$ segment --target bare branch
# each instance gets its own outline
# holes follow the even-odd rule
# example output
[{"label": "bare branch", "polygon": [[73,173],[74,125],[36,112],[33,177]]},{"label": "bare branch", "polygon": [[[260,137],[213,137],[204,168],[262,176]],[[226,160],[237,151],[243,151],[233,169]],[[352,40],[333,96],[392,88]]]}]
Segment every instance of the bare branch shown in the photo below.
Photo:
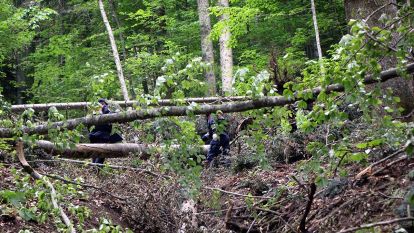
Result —
[{"label": "bare branch", "polygon": [[400,218],[384,221],[367,224],[364,224],[360,226],[346,229],[340,231],[339,233],[355,232],[356,231],[362,229],[371,228],[377,226],[383,226],[392,224],[401,222],[410,221],[414,221],[414,218],[412,217],[407,217],[405,218]]},{"label": "bare branch", "polygon": [[23,143],[22,141],[18,141],[16,146],[16,150],[18,158],[25,171],[31,175],[34,179],[41,179],[46,183],[50,190],[51,196],[52,204],[55,209],[58,209],[61,216],[62,220],[64,223],[68,228],[71,233],[76,233],[76,231],[73,226],[73,225],[68,217],[65,213],[60,205],[58,204],[57,199],[57,195],[55,190],[54,187],[51,182],[46,179],[43,179],[43,176],[40,174],[29,165],[26,160],[24,154],[23,147]]}]

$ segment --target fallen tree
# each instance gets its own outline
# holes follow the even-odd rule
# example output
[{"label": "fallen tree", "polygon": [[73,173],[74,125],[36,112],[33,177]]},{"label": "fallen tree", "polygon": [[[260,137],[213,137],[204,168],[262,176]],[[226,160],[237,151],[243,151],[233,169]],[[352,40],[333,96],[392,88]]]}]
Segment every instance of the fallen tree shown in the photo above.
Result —
[{"label": "fallen tree", "polygon": [[[324,87],[319,87],[305,90],[300,93],[295,93],[292,97],[274,96],[268,96],[250,100],[214,105],[186,106],[175,106],[146,109],[109,114],[83,117],[72,119],[65,121],[39,125],[34,127],[21,127],[20,132],[27,134],[47,134],[49,129],[73,129],[81,124],[88,126],[100,124],[112,123],[116,122],[120,123],[166,116],[184,116],[190,114],[200,115],[218,111],[219,110],[226,112],[240,112],[267,107],[282,106],[293,103],[305,96],[312,95],[313,98],[323,91],[328,92],[342,92],[346,88],[338,83]],[[364,84],[369,84],[386,81],[393,78],[399,77],[399,70],[395,68],[380,73],[379,77],[367,76],[364,80]],[[8,138],[12,137],[18,133],[15,129],[7,128],[0,128],[0,138]],[[414,73],[414,62],[404,67],[407,73]]]},{"label": "fallen tree", "polygon": [[[43,140],[36,141],[36,147],[43,149],[46,151],[56,155],[61,155],[62,157],[75,158],[93,158],[95,157],[108,158],[127,157],[131,153],[140,153],[142,158],[143,158],[154,153],[159,152],[162,147],[159,145],[127,143],[105,144],[76,144],[75,148],[71,149],[62,149],[58,147],[52,142]],[[208,152],[209,146],[205,145],[200,147],[200,152],[205,154]],[[179,147],[179,145],[172,145],[170,148],[174,149]]]},{"label": "fallen tree", "polygon": [[[154,102],[151,101],[149,105],[152,106],[173,106],[179,104],[179,103],[184,104],[197,103],[210,104],[228,102],[247,100],[251,99],[251,97],[245,96],[233,96],[229,97],[207,97],[193,98],[177,99],[179,100],[171,99],[161,99]],[[59,110],[71,110],[78,109],[85,110],[97,103],[89,102],[71,102],[69,103],[56,103],[34,104],[29,104],[11,105],[11,112],[22,112],[27,109],[31,108],[37,111],[47,111],[49,108],[54,107]],[[132,107],[141,105],[139,101],[109,101],[110,104],[116,105],[122,107]]]}]

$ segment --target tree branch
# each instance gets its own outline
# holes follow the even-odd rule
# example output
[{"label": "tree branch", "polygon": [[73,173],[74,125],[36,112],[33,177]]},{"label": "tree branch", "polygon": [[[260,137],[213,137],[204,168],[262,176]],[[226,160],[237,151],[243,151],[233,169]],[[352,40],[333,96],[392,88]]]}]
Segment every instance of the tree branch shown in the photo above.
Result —
[{"label": "tree branch", "polygon": [[300,223],[300,227],[299,228],[302,233],[306,233],[308,232],[306,228],[306,220],[307,216],[309,213],[311,209],[314,198],[315,193],[317,188],[315,183],[311,183],[310,185],[310,189],[308,195],[308,200],[306,208]]},{"label": "tree branch", "polygon": [[388,225],[400,222],[410,221],[414,221],[414,218],[412,217],[407,217],[405,218],[401,218],[395,219],[379,222],[372,223],[368,224],[364,224],[360,226],[346,229],[340,231],[339,233],[343,233],[354,232],[361,229],[371,228],[377,226],[381,226]]},{"label": "tree branch", "polygon": [[16,150],[18,158],[24,170],[28,173],[35,179],[40,179],[44,181],[50,189],[51,197],[52,204],[55,209],[58,209],[61,216],[62,220],[64,223],[68,228],[71,233],[76,233],[76,231],[73,226],[73,225],[68,217],[65,213],[60,205],[58,204],[57,199],[57,195],[55,190],[51,182],[46,179],[43,179],[43,176],[40,174],[29,165],[25,158],[23,148],[23,143],[22,141],[18,141],[16,146]]}]

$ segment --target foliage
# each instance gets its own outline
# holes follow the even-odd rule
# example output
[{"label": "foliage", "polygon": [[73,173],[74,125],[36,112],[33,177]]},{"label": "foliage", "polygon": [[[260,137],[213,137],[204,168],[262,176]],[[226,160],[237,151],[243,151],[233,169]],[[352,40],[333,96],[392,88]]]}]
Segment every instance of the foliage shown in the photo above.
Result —
[{"label": "foliage", "polygon": [[200,152],[200,147],[202,144],[200,137],[195,132],[195,126],[193,122],[180,120],[177,118],[171,120],[179,127],[169,128],[173,139],[164,141],[164,145],[162,151],[164,169],[172,171],[180,177],[180,182],[183,186],[185,192],[191,196],[196,196],[201,186],[200,176],[202,169],[201,163],[205,157]]},{"label": "foliage", "polygon": [[[243,114],[255,120],[241,133],[250,156],[237,159],[234,169],[239,172],[245,166],[259,166],[263,169],[271,168],[267,143],[275,133],[288,137],[296,129],[307,140],[302,142],[309,158],[296,164],[303,181],[325,186],[335,176],[349,176],[347,165],[366,165],[384,151],[395,151],[406,145],[407,153],[412,154],[412,137],[413,125],[399,120],[405,102],[381,84],[365,86],[364,79],[369,75],[376,80],[385,68],[384,59],[393,60],[403,77],[402,68],[413,60],[412,49],[414,38],[412,31],[413,9],[405,6],[398,6],[398,15],[394,17],[383,15],[380,20],[384,27],[371,27],[363,20],[352,20],[346,25],[342,0],[318,1],[317,9],[323,49],[326,56],[322,61],[323,71],[316,57],[312,20],[308,1],[256,0],[233,0],[229,8],[224,9],[214,5],[210,8],[213,30],[210,36],[215,43],[224,28],[228,27],[233,35],[231,43],[235,55],[234,94],[254,97],[282,95],[287,98],[295,97],[302,99],[291,106],[257,109]],[[83,1],[71,0],[62,6],[54,1],[36,1],[31,5],[20,5],[12,1],[0,0],[0,71],[5,78],[0,103],[1,126],[15,129],[16,137],[32,143],[42,136],[28,136],[22,131],[23,127],[35,127],[37,114],[30,108],[16,118],[8,115],[9,103],[5,100],[22,101],[11,96],[19,85],[28,86],[31,102],[57,102],[94,100],[99,97],[119,99],[121,94],[103,25],[95,1]],[[142,109],[162,98],[173,98],[179,105],[182,98],[204,96],[207,89],[203,74],[207,64],[201,62],[199,27],[195,1],[150,0],[134,1],[119,0],[111,9],[111,23],[114,27],[129,88],[140,102],[136,109]],[[161,163],[164,171],[177,175],[185,196],[197,197],[200,189],[203,157],[199,149],[202,144],[197,134],[193,116],[190,110],[187,119],[172,117],[158,124],[143,125],[136,121],[134,126],[155,131],[140,141],[157,142],[162,135]],[[16,180],[21,179],[13,190],[1,190],[0,195],[7,211],[16,211],[23,219],[44,222],[49,214],[55,217],[43,180],[31,185],[27,177],[16,176]],[[50,130],[48,136],[60,147],[69,148],[84,137],[81,133],[85,129],[81,126],[73,131]],[[68,211],[82,224],[91,214],[87,208],[71,204]],[[56,183],[58,191],[67,198],[80,194],[75,187]],[[122,232],[123,230],[102,218],[100,228],[90,232]],[[63,121],[67,118],[55,109],[49,109],[46,122]],[[208,205],[216,210],[220,208],[220,194],[215,192]],[[344,86],[344,93],[330,92],[324,89],[333,83]],[[322,90],[316,97],[307,89],[321,86]],[[245,202],[252,208],[254,199],[249,195]],[[224,14],[228,14],[230,19],[223,21],[218,19]],[[1,149],[10,149],[5,141],[1,141]],[[17,72],[26,77],[18,83]],[[198,109],[198,104],[191,104],[192,109]],[[30,205],[33,200],[37,206]]]}]

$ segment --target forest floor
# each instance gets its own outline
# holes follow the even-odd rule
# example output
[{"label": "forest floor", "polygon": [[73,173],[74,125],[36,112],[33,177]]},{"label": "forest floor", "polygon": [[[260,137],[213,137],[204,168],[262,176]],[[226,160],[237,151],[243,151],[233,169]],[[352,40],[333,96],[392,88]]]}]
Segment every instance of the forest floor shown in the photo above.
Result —
[{"label": "forest floor", "polygon": [[[325,188],[318,188],[314,194],[310,194],[311,184],[302,181],[297,176],[298,163],[270,162],[270,169],[263,170],[253,166],[235,171],[234,164],[239,162],[237,148],[232,148],[231,159],[233,163],[232,169],[222,165],[202,170],[201,187],[197,203],[188,202],[188,198],[177,177],[165,177],[156,175],[160,170],[152,160],[145,161],[138,167],[152,170],[153,174],[143,171],[117,170],[106,167],[102,169],[69,163],[64,161],[37,162],[34,168],[44,174],[54,174],[69,180],[79,179],[90,187],[78,186],[86,195],[65,200],[65,202],[88,207],[91,211],[90,217],[85,220],[83,229],[99,228],[103,218],[110,220],[111,224],[131,229],[135,232],[191,232],[301,232],[301,222],[305,223],[305,227],[308,232],[338,232],[355,227],[369,223],[377,223],[387,220],[399,219],[398,210],[403,202],[405,194],[412,186],[411,172],[414,168],[414,159],[401,160],[373,176],[370,172],[358,180],[354,177],[371,163],[347,165],[348,177],[331,179]],[[52,218],[41,224],[31,221],[24,221],[17,212],[0,215],[0,232],[17,232],[23,229],[27,229],[33,232],[58,232]],[[0,166],[0,190],[11,189],[16,185],[11,171],[13,167],[20,169],[19,163],[3,161],[4,166]],[[106,159],[109,164],[132,166],[136,163],[134,158]],[[396,232],[400,227],[399,222],[376,227],[377,232]],[[305,215],[305,209],[310,204],[310,212]],[[188,209],[182,208],[184,202],[190,205]],[[35,159],[51,159],[51,157],[41,158],[37,155]],[[34,159],[27,155],[28,160]],[[69,213],[70,218],[75,217]]]}]

